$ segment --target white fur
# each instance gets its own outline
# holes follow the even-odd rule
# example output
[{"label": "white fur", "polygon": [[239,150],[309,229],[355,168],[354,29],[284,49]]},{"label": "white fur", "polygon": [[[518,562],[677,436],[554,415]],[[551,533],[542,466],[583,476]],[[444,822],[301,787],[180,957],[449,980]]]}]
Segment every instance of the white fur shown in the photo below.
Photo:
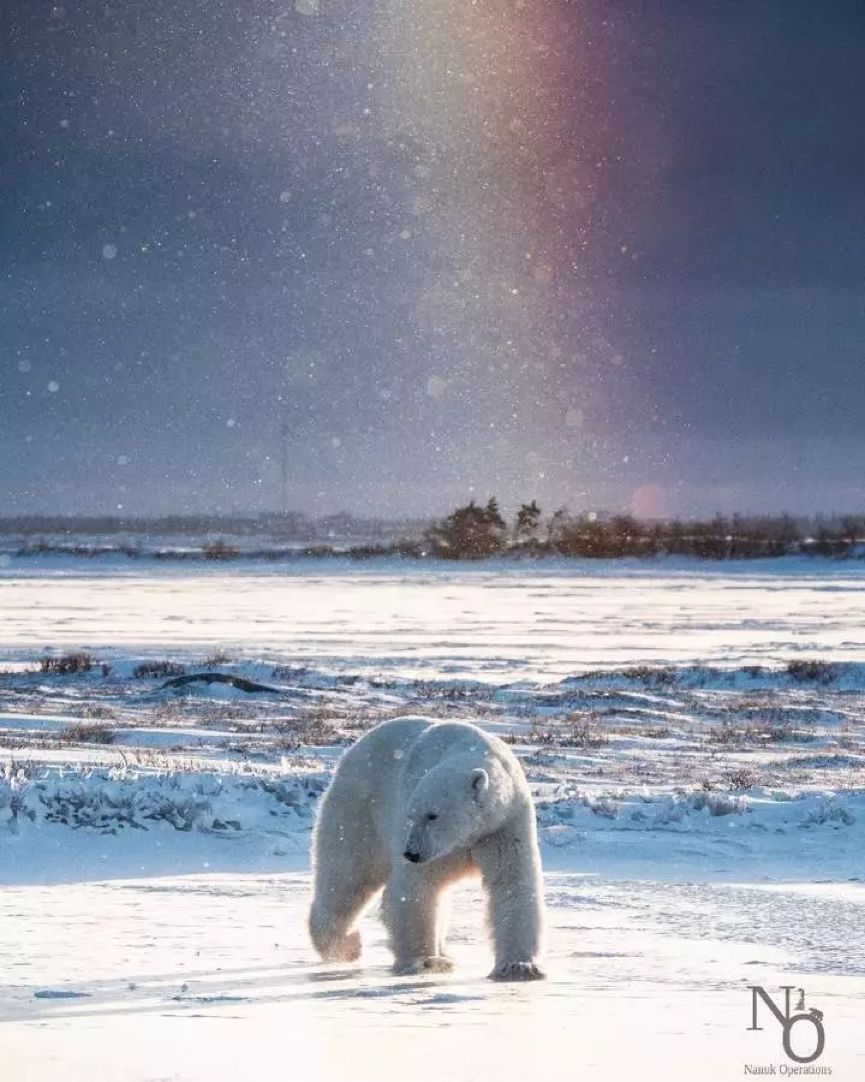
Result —
[{"label": "white fur", "polygon": [[[360,956],[361,944],[356,922],[380,889],[384,886],[383,910],[398,973],[442,972],[453,968],[445,953],[446,913],[443,895],[454,881],[480,872],[488,900],[488,922],[495,950],[493,979],[534,979],[544,976],[536,961],[541,950],[543,911],[542,879],[533,808],[525,776],[515,756],[503,742],[465,723],[433,723],[423,718],[402,718],[379,724],[346,752],[321,803],[313,843],[314,895],[309,925],[313,942],[324,961],[354,961]],[[418,856],[418,863],[408,860],[406,852]]]}]

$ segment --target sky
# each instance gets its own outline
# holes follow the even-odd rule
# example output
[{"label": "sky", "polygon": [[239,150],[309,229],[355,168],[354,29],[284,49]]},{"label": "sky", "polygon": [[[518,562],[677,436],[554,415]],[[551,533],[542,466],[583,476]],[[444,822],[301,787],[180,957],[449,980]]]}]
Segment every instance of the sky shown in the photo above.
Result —
[{"label": "sky", "polygon": [[864,510],[862,444],[865,415],[865,8],[859,0],[656,0],[424,0],[245,0],[65,0],[7,0],[0,15],[0,514],[296,510],[386,515],[439,513],[464,500],[496,494],[505,508],[535,497],[544,509],[635,511],[641,515]]}]

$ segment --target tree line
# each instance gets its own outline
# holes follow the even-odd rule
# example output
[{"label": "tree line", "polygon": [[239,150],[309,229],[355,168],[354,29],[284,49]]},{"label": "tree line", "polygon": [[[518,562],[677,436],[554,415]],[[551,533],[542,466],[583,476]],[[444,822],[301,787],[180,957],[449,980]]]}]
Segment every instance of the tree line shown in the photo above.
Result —
[{"label": "tree line", "polygon": [[640,520],[629,514],[600,515],[593,512],[573,513],[562,507],[545,517],[535,500],[520,505],[510,524],[504,517],[494,496],[485,504],[470,503],[457,508],[428,531],[425,539],[435,556],[448,559],[477,559],[510,552],[540,555],[551,554],[589,558],[617,558],[629,556],[680,555],[712,559],[729,559],[804,554],[844,557],[854,555],[857,547],[865,541],[865,516],[798,518],[788,515],[767,516],[717,515],[709,520]]},{"label": "tree line", "polygon": [[[706,520],[640,520],[629,514],[574,513],[563,507],[545,515],[536,500],[521,504],[508,522],[494,496],[485,503],[468,502],[434,524],[421,519],[392,521],[355,518],[345,513],[312,520],[300,514],[196,515],[139,518],[36,516],[0,519],[0,535],[15,540],[20,556],[48,553],[94,556],[118,552],[131,557],[153,556],[162,559],[278,559],[346,556],[361,559],[388,556],[469,560],[500,555],[599,558],[676,555],[722,560],[802,554],[840,558],[865,556],[865,516],[718,515]],[[187,533],[199,541],[199,545],[165,546],[162,536]],[[248,539],[267,538],[258,549]]]}]

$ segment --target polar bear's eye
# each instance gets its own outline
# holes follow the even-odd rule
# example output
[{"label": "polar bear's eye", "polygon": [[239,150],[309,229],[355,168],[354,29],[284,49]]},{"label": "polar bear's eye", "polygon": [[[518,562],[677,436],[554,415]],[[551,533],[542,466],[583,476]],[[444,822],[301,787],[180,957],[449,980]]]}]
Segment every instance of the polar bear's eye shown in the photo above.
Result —
[{"label": "polar bear's eye", "polygon": [[432,821],[436,820],[438,818],[438,814],[436,813],[431,812],[427,814],[427,820]]}]

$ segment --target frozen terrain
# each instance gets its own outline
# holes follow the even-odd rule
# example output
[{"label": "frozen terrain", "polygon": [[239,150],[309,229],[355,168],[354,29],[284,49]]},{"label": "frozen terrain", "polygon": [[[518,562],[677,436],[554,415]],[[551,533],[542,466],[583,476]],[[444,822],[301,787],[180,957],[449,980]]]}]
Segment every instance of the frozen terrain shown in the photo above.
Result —
[{"label": "frozen terrain", "polygon": [[801,985],[826,1017],[827,1050],[820,1062],[851,1082],[861,1078],[861,1006],[865,988],[861,894],[851,887],[680,886],[549,875],[551,978],[534,986],[502,986],[483,980],[490,959],[481,944],[475,892],[461,892],[452,934],[457,970],[447,978],[392,978],[378,923],[366,922],[368,953],[360,966],[345,970],[314,965],[302,931],[306,876],[203,876],[10,888],[0,894],[0,956],[4,977],[2,1037],[4,1076],[19,1082],[91,1082],[92,1078],[178,1080],[320,1078],[331,1080],[533,1078],[565,1074],[592,1079],[728,1079],[742,1077],[744,1063],[783,1063],[779,1028],[766,1022],[764,1032],[748,1032],[751,982]]},{"label": "frozen terrain", "polygon": [[[865,1049],[856,1018],[865,988],[865,629],[865,572],[850,564],[785,560],[767,564],[642,563],[448,567],[387,562],[303,562],[262,573],[261,566],[183,569],[55,558],[0,566],[0,916],[0,1019],[11,1078],[220,1079],[245,1069],[264,1079],[303,1067],[322,1077],[372,1077],[387,1055],[387,1077],[478,1078],[477,1058],[493,1057],[501,1076],[565,1069],[597,1079],[741,1077],[744,1063],[781,1063],[780,1030],[770,1018],[763,1033],[750,1033],[750,983],[801,986],[826,1016],[827,1050],[820,1062],[852,1080]],[[351,974],[316,967],[303,930],[309,833],[316,803],[344,746],[377,720],[406,713],[471,719],[513,743],[535,792],[551,910],[551,981],[532,989],[491,987],[474,889],[459,894],[455,926],[456,974],[437,983],[392,979],[379,923],[367,919],[368,959]]]}]

